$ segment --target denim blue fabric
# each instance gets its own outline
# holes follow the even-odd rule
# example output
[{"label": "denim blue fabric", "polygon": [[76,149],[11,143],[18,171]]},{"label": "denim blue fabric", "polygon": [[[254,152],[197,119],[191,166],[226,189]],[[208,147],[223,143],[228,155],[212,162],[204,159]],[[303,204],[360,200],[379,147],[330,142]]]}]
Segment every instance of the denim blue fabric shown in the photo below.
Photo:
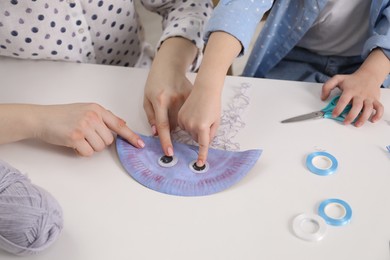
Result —
[{"label": "denim blue fabric", "polygon": [[361,56],[346,57],[340,56],[324,56],[311,52],[306,49],[298,47],[296,47],[288,53],[277,65],[267,72],[265,76],[255,73],[254,77],[263,77],[273,79],[280,79],[282,78],[286,80],[301,81],[324,83],[333,76],[337,74],[351,74],[359,68],[363,60]]},{"label": "denim blue fabric", "polygon": [[[206,40],[211,32],[216,31],[224,31],[236,37],[241,43],[243,47],[243,54],[248,47],[250,40],[254,33],[255,28],[261,19],[264,13],[269,9],[273,2],[275,2],[273,7],[251,53],[245,68],[243,72],[243,76],[248,76],[265,77],[269,71],[277,65],[297,44],[312,25],[326,4],[328,0],[258,0],[254,1],[248,0],[222,0],[215,9],[213,14],[206,28]],[[374,49],[378,47],[382,49],[386,55],[390,58],[390,0],[372,0],[369,21],[369,36],[366,41],[361,55],[363,59]],[[390,86],[390,77],[382,84],[386,87]]]}]

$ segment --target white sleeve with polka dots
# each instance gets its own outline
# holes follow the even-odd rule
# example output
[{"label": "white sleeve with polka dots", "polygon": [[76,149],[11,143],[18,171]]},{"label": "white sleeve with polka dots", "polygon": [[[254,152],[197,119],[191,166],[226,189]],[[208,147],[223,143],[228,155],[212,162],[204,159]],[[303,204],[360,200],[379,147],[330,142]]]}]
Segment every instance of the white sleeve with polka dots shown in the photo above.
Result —
[{"label": "white sleeve with polka dots", "polygon": [[[158,49],[164,40],[171,37],[179,36],[187,39],[193,42],[199,50],[197,54],[201,55],[204,46],[204,42],[203,38],[205,25],[207,22],[211,14],[213,6],[211,0],[173,0],[169,1],[165,0],[141,0],[141,2],[145,7],[145,8],[162,16],[162,21],[163,33],[156,48]],[[198,56],[198,61],[200,60]]]},{"label": "white sleeve with polka dots", "polygon": [[85,63],[93,63],[134,67],[148,67],[153,57],[153,53],[145,42],[142,26],[134,5],[134,1],[126,0],[117,1],[105,0],[7,0],[0,0],[0,56],[9,56],[24,59],[45,59]]}]

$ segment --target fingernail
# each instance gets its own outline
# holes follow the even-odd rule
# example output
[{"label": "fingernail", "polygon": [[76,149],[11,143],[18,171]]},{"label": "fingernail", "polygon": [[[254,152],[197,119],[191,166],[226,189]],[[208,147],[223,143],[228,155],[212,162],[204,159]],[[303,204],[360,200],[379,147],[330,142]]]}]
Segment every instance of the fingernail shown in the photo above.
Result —
[{"label": "fingernail", "polygon": [[202,160],[197,160],[196,164],[198,167],[202,167],[204,164]]},{"label": "fingernail", "polygon": [[157,134],[157,130],[155,125],[152,125],[151,128],[152,131],[152,135],[156,135]]},{"label": "fingernail", "polygon": [[119,124],[121,127],[127,124],[126,123],[123,119],[121,119],[120,117],[119,122]]},{"label": "fingernail", "polygon": [[142,148],[146,147],[145,146],[145,144],[143,140],[142,139],[138,139],[137,142],[138,145]]},{"label": "fingernail", "polygon": [[168,156],[173,156],[173,151],[172,147],[168,147],[167,151],[168,155],[167,153]]}]

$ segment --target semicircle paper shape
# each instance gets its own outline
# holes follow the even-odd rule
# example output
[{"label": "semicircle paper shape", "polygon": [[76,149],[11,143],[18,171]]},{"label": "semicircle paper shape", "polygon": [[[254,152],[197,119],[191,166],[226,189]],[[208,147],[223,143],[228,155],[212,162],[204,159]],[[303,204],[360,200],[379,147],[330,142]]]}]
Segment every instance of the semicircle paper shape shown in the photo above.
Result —
[{"label": "semicircle paper shape", "polygon": [[174,149],[177,162],[173,167],[164,167],[159,164],[159,159],[164,155],[158,137],[138,135],[145,141],[145,147],[141,149],[136,148],[119,136],[116,138],[116,148],[121,163],[130,176],[134,178],[139,183],[153,190],[168,194],[182,196],[199,196],[208,195],[222,191],[230,187],[242,179],[254,165],[260,157],[262,150],[257,149],[237,152],[214,149],[209,149],[207,161],[209,165],[209,169],[206,172],[198,173],[190,169],[192,162],[197,159],[198,153],[198,147],[196,146],[173,142]]}]

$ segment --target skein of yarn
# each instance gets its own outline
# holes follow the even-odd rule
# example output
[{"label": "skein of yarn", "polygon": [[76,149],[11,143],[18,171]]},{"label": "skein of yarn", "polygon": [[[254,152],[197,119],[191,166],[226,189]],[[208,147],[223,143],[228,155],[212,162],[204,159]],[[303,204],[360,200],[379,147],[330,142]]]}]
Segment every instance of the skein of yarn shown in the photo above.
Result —
[{"label": "skein of yarn", "polygon": [[35,185],[23,174],[8,164],[0,160],[0,248],[10,253],[23,256],[35,254],[40,252],[47,248],[56,240],[62,229],[63,225],[63,218],[62,211],[60,206],[51,194],[39,187]]}]

